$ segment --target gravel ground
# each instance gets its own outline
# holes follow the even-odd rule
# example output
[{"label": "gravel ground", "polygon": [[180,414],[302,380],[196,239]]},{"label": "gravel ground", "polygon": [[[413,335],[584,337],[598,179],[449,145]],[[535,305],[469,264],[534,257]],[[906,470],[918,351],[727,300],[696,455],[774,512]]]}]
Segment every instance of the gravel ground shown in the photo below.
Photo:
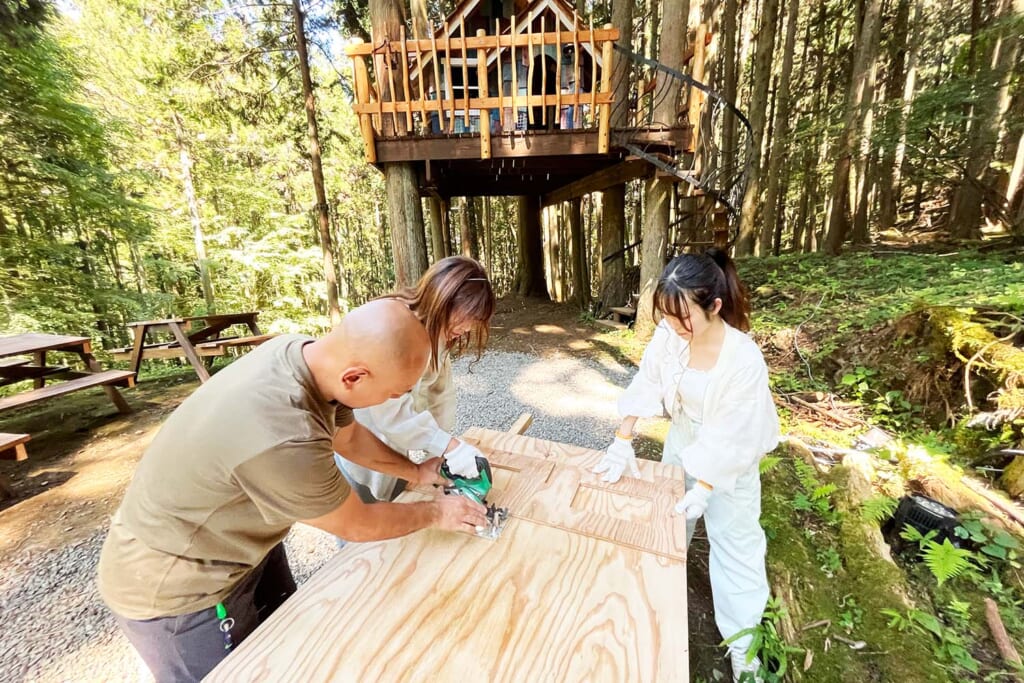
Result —
[{"label": "gravel ground", "polygon": [[[0,681],[152,681],[149,675],[99,599],[93,579],[105,528],[86,540],[51,552],[26,554],[0,560],[0,611],[4,622],[0,634]],[[527,354],[491,352],[474,364],[464,358],[454,365],[458,392],[457,433],[473,425],[505,430],[524,410],[535,416],[529,435],[601,449],[608,443],[615,427],[615,399],[632,374],[632,370],[612,363],[606,365],[574,359],[541,359]],[[285,540],[292,568],[300,585],[337,551],[330,535],[299,524]]]}]

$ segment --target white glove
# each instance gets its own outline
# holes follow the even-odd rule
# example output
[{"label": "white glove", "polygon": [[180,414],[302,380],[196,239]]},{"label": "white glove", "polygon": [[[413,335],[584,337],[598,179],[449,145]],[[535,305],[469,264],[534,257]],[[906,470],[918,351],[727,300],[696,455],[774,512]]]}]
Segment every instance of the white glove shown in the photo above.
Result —
[{"label": "white glove", "polygon": [[591,471],[596,474],[604,473],[603,482],[616,483],[628,466],[631,476],[640,478],[640,471],[637,463],[634,449],[630,440],[616,437],[599,463]]},{"label": "white glove", "polygon": [[476,462],[476,456],[483,456],[482,452],[473,446],[461,441],[458,446],[448,452],[443,456],[448,466],[449,471],[453,474],[473,479],[479,477],[479,473]]},{"label": "white glove", "polygon": [[676,504],[675,509],[676,513],[681,514],[685,514],[687,520],[694,520],[702,516],[706,511],[712,491],[701,484],[697,484],[687,492],[681,500]]}]

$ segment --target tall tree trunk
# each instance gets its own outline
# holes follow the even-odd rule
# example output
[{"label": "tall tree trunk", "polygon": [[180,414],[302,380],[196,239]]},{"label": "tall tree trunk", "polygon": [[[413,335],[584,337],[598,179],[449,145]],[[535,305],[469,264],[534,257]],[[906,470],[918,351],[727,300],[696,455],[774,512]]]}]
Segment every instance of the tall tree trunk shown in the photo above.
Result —
[{"label": "tall tree trunk", "polygon": [[739,233],[736,244],[736,255],[753,255],[757,236],[757,211],[759,202],[762,159],[761,151],[764,140],[767,117],[768,93],[772,75],[772,61],[779,8],[779,0],[765,0],[758,33],[753,71],[753,82],[749,115],[752,132],[751,156],[748,162],[748,178],[742,201]]},{"label": "tall tree trunk", "polygon": [[[388,209],[397,287],[412,286],[427,269],[425,232],[416,169],[411,163],[383,163],[388,202]],[[404,7],[400,0],[368,0],[374,44],[387,40],[397,42],[401,36],[401,30],[405,23]],[[399,75],[392,79],[388,75],[400,58],[385,49],[374,56],[374,73],[382,101],[401,101],[405,99],[403,80]],[[382,116],[381,125],[387,135],[405,133],[406,123],[404,115]],[[390,91],[394,81],[394,92]]]},{"label": "tall tree trunk", "polygon": [[[655,178],[647,181],[646,189],[640,278],[641,286],[641,296],[636,325],[637,333],[646,337],[654,332],[653,295],[657,280],[664,268],[667,252],[670,212],[670,200],[674,183],[668,180]],[[686,24],[689,11],[689,2],[685,0],[664,3],[663,25],[675,28],[660,32],[659,60],[668,67],[677,70],[682,70],[686,36]],[[668,92],[658,104],[654,112],[654,121],[676,122],[680,107],[680,90],[674,86],[665,88]],[[659,72],[658,79],[666,78],[665,74]]]},{"label": "tall tree trunk", "polygon": [[[899,201],[900,168],[897,159],[897,149],[905,145],[906,122],[913,93],[916,74],[916,53],[919,41],[909,39],[919,25],[922,3],[916,3],[913,23],[908,25],[911,0],[899,0],[894,26],[891,35],[889,66],[886,89],[886,100],[890,103],[887,124],[888,133],[880,166],[878,231],[890,229],[896,223]],[[900,105],[895,104],[902,94]]]},{"label": "tall tree trunk", "polygon": [[767,254],[769,241],[779,228],[779,215],[781,174],[784,159],[787,154],[789,132],[788,126],[791,116],[789,99],[800,4],[799,0],[790,0],[787,11],[783,59],[779,82],[775,112],[774,131],[767,175],[767,186],[764,206],[765,208],[762,232],[761,254]]},{"label": "tall tree trunk", "polygon": [[572,254],[573,288],[575,300],[581,309],[586,310],[589,304],[590,296],[587,256],[583,237],[581,207],[582,198],[576,198],[569,201],[568,221]]},{"label": "tall tree trunk", "polygon": [[[737,99],[738,70],[737,59],[737,23],[738,5],[737,0],[726,0],[723,15],[723,95],[726,101],[736,105]],[[722,169],[726,174],[733,175],[738,152],[736,148],[738,123],[734,114],[726,108],[723,112],[722,155]]]},{"label": "tall tree trunk", "polygon": [[460,213],[460,232],[461,254],[477,260],[479,259],[479,252],[476,226],[477,222],[475,213],[475,201],[473,197],[464,197],[462,209]]},{"label": "tall tree trunk", "polygon": [[1020,43],[1012,17],[1024,13],[1024,0],[1000,0],[998,9],[986,52],[984,65],[979,68],[976,89],[980,94],[971,124],[968,156],[963,175],[952,200],[950,223],[953,232],[957,237],[969,238],[978,236],[985,196],[987,173],[996,155],[999,132],[1010,104],[1010,85]]},{"label": "tall tree trunk", "polygon": [[481,198],[483,206],[483,212],[482,231],[484,247],[483,253],[484,257],[484,267],[490,273],[494,272],[493,253],[493,229],[490,197],[486,196]]},{"label": "tall tree trunk", "polygon": [[431,249],[434,262],[442,259],[449,255],[445,241],[444,220],[442,213],[442,202],[438,197],[432,196],[427,199],[430,215],[430,223]]},{"label": "tall tree trunk", "polygon": [[[603,196],[602,207],[603,216],[600,241],[602,257],[600,299],[603,308],[625,304],[625,255],[622,250],[625,244],[626,220],[625,183],[606,189]],[[620,30],[619,46],[631,51],[633,0],[612,0],[612,24]],[[629,98],[630,84],[630,62],[626,59],[617,59],[615,63],[615,74],[612,81],[615,89],[614,96],[616,103],[624,102]],[[628,107],[618,106],[613,109],[611,124],[612,129],[630,125]]]},{"label": "tall tree trunk", "polygon": [[[851,204],[853,208],[853,218],[851,242],[856,245],[863,245],[869,243],[868,213],[875,172],[874,156],[871,149],[874,118],[873,107],[878,65],[876,60],[871,69],[866,95],[865,114],[862,129],[859,133],[860,143],[859,150],[854,160],[856,176],[851,188]],[[874,49],[877,57],[878,43],[878,33],[873,37]]]},{"label": "tall tree trunk", "polygon": [[196,255],[196,261],[200,275],[201,285],[207,313],[215,313],[215,300],[205,247],[204,236],[197,198],[194,187],[192,172],[192,163],[185,138],[184,128],[178,112],[172,112],[175,129],[175,139],[178,150],[184,194],[191,221]]},{"label": "tall tree trunk", "polygon": [[334,257],[321,157],[321,152],[314,94],[310,73],[303,14],[300,0],[292,0],[295,37],[304,97],[310,152],[311,169],[317,204],[318,231],[322,253],[323,266],[327,288],[328,311],[332,325],[338,324],[341,320],[338,292],[338,278]]},{"label": "tall tree trunk", "polygon": [[835,156],[836,161],[831,194],[831,205],[828,222],[826,227],[825,250],[834,256],[839,253],[849,231],[850,223],[849,188],[850,173],[854,155],[858,153],[861,135],[870,102],[868,95],[869,81],[876,50],[875,37],[880,18],[881,0],[865,0],[864,18],[859,31],[850,82],[846,97],[843,130],[840,137]]},{"label": "tall tree trunk", "polygon": [[537,194],[518,197],[517,247],[518,253],[514,286],[515,290],[519,295],[529,297],[548,298],[544,272],[544,259],[541,235],[541,200]]}]

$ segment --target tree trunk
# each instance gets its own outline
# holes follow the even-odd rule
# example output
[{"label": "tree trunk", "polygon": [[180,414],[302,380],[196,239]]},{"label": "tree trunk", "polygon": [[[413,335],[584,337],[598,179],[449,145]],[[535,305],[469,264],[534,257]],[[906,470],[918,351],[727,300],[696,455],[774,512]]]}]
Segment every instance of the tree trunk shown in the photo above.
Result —
[{"label": "tree trunk", "polygon": [[303,15],[300,0],[292,0],[295,37],[304,96],[310,152],[311,169],[317,204],[318,231],[322,253],[323,266],[327,288],[328,311],[332,325],[338,324],[341,320],[338,292],[338,277],[334,259],[321,158],[321,153],[315,101],[312,82],[310,74]]},{"label": "tree trunk", "polygon": [[626,291],[625,272],[625,260],[622,252],[625,228],[625,184],[607,189],[603,194],[601,236],[601,289],[600,300],[604,309],[614,306],[625,306],[628,302],[629,292]]},{"label": "tree trunk", "polygon": [[[726,0],[723,15],[723,96],[727,102],[736,104],[737,100],[737,17],[738,11],[737,0]],[[738,151],[736,148],[738,123],[732,111],[726,108],[723,112],[722,153],[722,170],[730,176],[734,173]]]},{"label": "tree trunk", "polygon": [[886,91],[886,100],[893,103],[902,95],[901,107],[890,106],[889,135],[882,157],[879,182],[879,204],[878,231],[890,229],[896,223],[899,203],[900,165],[902,161],[902,149],[905,149],[906,123],[913,95],[916,75],[916,57],[919,41],[908,39],[920,25],[921,2],[916,5],[913,23],[908,25],[911,0],[899,0],[892,37],[889,72]]},{"label": "tree trunk", "polygon": [[207,313],[215,313],[215,304],[213,288],[205,249],[204,236],[198,204],[193,182],[192,171],[192,163],[185,139],[184,129],[180,116],[176,111],[171,114],[174,122],[176,144],[178,148],[184,194],[192,226],[196,256],[196,262],[199,270],[201,285]]},{"label": "tree trunk", "polygon": [[[768,253],[768,246],[773,235],[780,230],[779,212],[781,175],[784,159],[787,155],[788,139],[789,134],[788,125],[791,116],[789,100],[800,4],[798,0],[790,0],[787,11],[783,58],[775,109],[774,129],[767,175],[767,187],[764,205],[765,209],[762,230],[761,255]],[[778,239],[774,252],[778,253]]]},{"label": "tree trunk", "polygon": [[548,299],[544,274],[544,260],[541,236],[541,201],[538,195],[519,196],[518,201],[517,245],[518,254],[514,287],[518,295]]},{"label": "tree trunk", "polygon": [[869,80],[876,52],[875,37],[880,18],[881,0],[866,0],[864,18],[858,34],[857,44],[849,86],[846,97],[843,130],[835,153],[836,161],[830,200],[831,207],[826,228],[825,247],[828,253],[835,255],[839,253],[850,227],[849,187],[850,173],[854,155],[858,153],[862,133],[870,101],[868,94]]},{"label": "tree trunk", "polygon": [[435,262],[444,258],[449,255],[446,247],[444,229],[444,220],[442,214],[442,203],[439,198],[432,196],[427,198],[431,219],[430,228],[432,257]]},{"label": "tree trunk", "polygon": [[569,201],[569,208],[568,215],[570,239],[572,252],[573,290],[575,299],[581,310],[586,310],[589,304],[590,296],[587,257],[582,231],[581,198],[576,198]]},{"label": "tree trunk", "polygon": [[[653,333],[653,295],[656,282],[664,267],[668,240],[670,213],[670,199],[674,184],[668,180],[655,178],[648,181],[646,187],[640,281],[641,285],[641,297],[636,326],[639,335],[646,336]],[[686,36],[686,26],[690,3],[686,0],[665,3],[663,21],[664,25],[679,28],[660,32],[659,60],[668,67],[677,70],[682,70]],[[680,94],[677,87],[667,87],[667,93],[656,106],[654,113],[654,121],[674,123],[677,119],[680,106]],[[659,81],[666,76],[662,73],[658,73]]]},{"label": "tree trunk", "polygon": [[748,178],[741,205],[740,226],[735,250],[737,255],[750,255],[754,253],[757,236],[757,211],[760,194],[760,183],[762,159],[761,151],[764,140],[767,117],[768,94],[772,73],[772,61],[779,8],[779,0],[765,0],[757,40],[753,74],[753,81],[749,116],[752,132],[751,154],[747,168]]},{"label": "tree trunk", "polygon": [[[859,133],[860,141],[859,151],[854,161],[856,172],[856,178],[853,184],[851,198],[854,211],[851,242],[856,245],[863,245],[869,243],[870,239],[868,224],[868,209],[873,186],[872,181],[875,171],[872,161],[874,157],[871,150],[874,117],[873,112],[874,93],[877,79],[877,60],[871,70],[866,96],[865,115],[862,129]],[[873,38],[876,57],[878,46],[878,33]]]},{"label": "tree trunk", "polygon": [[[388,200],[388,209],[397,287],[412,286],[427,269],[425,231],[416,170],[412,163],[385,163],[383,169]],[[399,41],[405,21],[404,8],[399,0],[368,0],[374,41]],[[385,50],[374,55],[374,71],[382,101],[400,101],[405,99],[403,79],[399,76],[392,79],[387,76],[400,58]],[[381,116],[381,125],[386,135],[405,134],[406,118],[397,114],[393,116]],[[395,92],[390,92],[393,80]]]},{"label": "tree trunk", "polygon": [[986,177],[997,152],[998,136],[1010,103],[1010,86],[1020,44],[1011,16],[1024,14],[1024,0],[1001,0],[995,19],[998,26],[993,27],[983,65],[979,68],[975,86],[979,94],[972,121],[968,156],[963,175],[952,201],[950,223],[953,233],[960,238],[978,237],[985,197]]},{"label": "tree trunk", "polygon": [[489,273],[494,271],[493,258],[493,231],[490,198],[486,196],[481,198],[483,209],[482,233],[484,246],[484,267]]},{"label": "tree trunk", "polygon": [[460,213],[460,232],[461,254],[479,261],[479,255],[477,222],[475,200],[473,197],[464,197],[462,209]]}]

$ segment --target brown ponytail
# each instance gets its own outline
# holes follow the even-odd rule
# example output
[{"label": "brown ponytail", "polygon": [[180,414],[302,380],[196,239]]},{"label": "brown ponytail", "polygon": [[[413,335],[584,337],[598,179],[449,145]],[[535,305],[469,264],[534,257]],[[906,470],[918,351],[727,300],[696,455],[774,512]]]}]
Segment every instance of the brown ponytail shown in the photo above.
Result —
[{"label": "brown ponytail", "polygon": [[654,309],[658,314],[673,316],[685,322],[689,316],[688,298],[707,313],[713,309],[715,298],[720,299],[722,304],[719,314],[729,325],[745,332],[750,329],[750,304],[746,287],[739,279],[734,263],[726,251],[711,247],[705,254],[683,254],[674,258],[666,267],[658,281],[654,296]]}]

